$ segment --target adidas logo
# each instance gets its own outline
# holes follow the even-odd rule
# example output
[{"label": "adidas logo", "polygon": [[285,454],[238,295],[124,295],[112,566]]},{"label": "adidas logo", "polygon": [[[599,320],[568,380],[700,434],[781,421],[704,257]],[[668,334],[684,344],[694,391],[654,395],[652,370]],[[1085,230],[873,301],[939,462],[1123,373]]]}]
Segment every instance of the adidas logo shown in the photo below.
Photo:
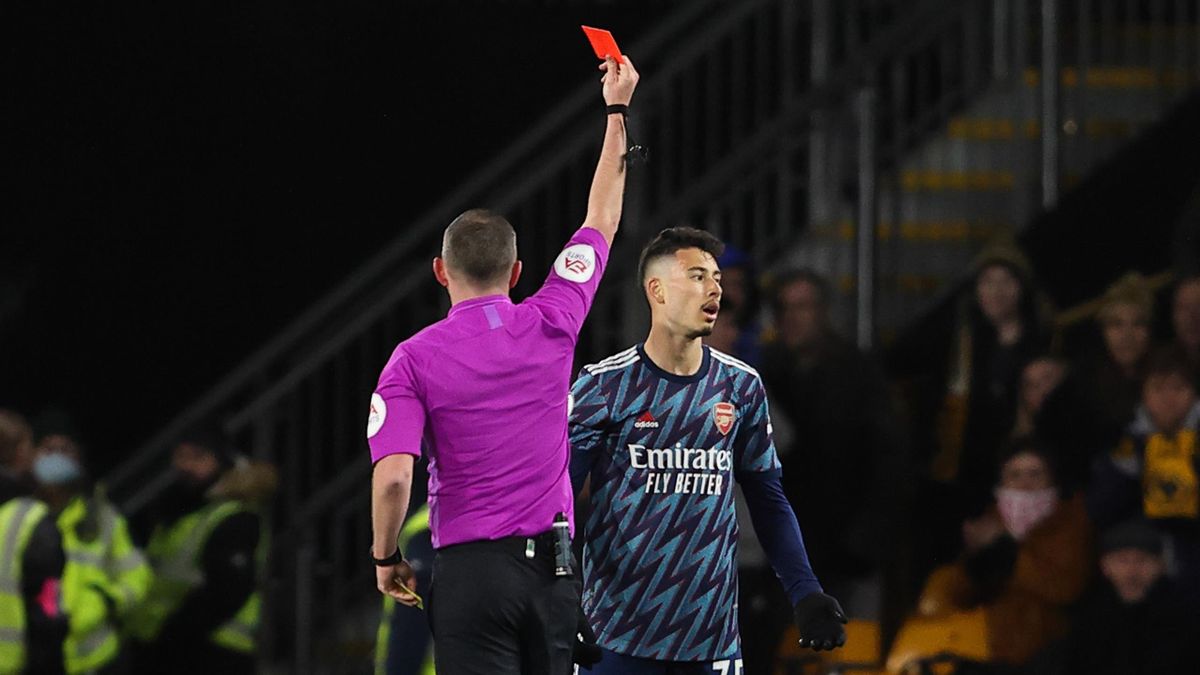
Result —
[{"label": "adidas logo", "polygon": [[650,412],[644,412],[637,420],[634,425],[634,427],[639,429],[646,428],[659,428],[659,423],[651,414]]}]

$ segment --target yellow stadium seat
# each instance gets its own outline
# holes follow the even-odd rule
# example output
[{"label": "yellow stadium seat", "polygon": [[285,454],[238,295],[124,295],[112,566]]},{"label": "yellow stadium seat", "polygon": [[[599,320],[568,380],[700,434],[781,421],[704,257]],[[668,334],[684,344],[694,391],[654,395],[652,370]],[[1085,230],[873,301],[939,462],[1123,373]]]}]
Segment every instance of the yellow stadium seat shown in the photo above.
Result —
[{"label": "yellow stadium seat", "polygon": [[847,675],[882,675],[880,627],[877,621],[850,620],[846,627],[847,641],[844,647],[828,652],[817,652],[798,646],[798,630],[793,625],[784,633],[778,652],[778,665],[775,675],[824,675],[835,672]]},{"label": "yellow stadium seat", "polygon": [[913,666],[923,661],[963,659],[983,662],[991,658],[987,642],[987,622],[983,609],[970,610],[931,618],[913,617],[907,620],[898,633],[887,659],[886,668],[888,673],[895,674],[911,672]]}]

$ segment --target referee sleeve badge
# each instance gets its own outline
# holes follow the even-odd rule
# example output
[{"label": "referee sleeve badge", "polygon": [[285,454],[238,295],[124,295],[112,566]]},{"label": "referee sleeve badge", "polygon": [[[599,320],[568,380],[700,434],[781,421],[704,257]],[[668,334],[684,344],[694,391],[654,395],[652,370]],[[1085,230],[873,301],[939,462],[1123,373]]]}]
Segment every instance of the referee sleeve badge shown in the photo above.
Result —
[{"label": "referee sleeve badge", "polygon": [[371,399],[369,413],[367,423],[367,438],[372,438],[380,431],[386,419],[387,413],[387,408],[384,399],[377,393],[373,393]]}]

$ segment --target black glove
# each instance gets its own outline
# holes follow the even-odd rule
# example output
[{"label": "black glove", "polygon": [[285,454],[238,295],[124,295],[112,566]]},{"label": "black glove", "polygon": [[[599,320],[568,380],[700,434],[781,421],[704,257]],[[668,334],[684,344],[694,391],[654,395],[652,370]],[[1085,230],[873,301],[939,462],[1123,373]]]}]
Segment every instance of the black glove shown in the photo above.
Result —
[{"label": "black glove", "polygon": [[601,649],[598,645],[595,635],[587,620],[582,608],[580,606],[577,621],[577,634],[573,649],[573,662],[580,666],[589,668],[601,661],[603,654]]},{"label": "black glove", "polygon": [[794,607],[794,615],[800,636],[799,643],[801,647],[807,647],[817,651],[828,650],[843,646],[846,640],[846,634],[843,625],[847,623],[847,618],[835,598],[820,592],[813,592],[801,599]]}]

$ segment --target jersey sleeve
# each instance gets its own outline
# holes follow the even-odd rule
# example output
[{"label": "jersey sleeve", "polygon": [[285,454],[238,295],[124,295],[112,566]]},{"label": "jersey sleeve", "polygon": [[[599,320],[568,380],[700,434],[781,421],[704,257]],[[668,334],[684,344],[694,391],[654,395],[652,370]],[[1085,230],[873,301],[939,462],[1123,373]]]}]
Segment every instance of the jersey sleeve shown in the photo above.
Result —
[{"label": "jersey sleeve", "polygon": [[591,375],[585,369],[574,383],[568,400],[569,436],[571,451],[570,473],[574,493],[578,493],[597,459],[607,446],[606,434],[610,416],[609,407],[598,377]]},{"label": "jersey sleeve", "polygon": [[367,424],[367,435],[372,462],[376,463],[388,455],[399,454],[421,455],[421,441],[424,433],[426,413],[416,375],[416,367],[410,355],[401,344],[396,350],[381,374],[376,390],[372,393]]},{"label": "jersey sleeve", "polygon": [[525,302],[538,308],[547,322],[564,333],[576,338],[590,308],[605,269],[609,253],[609,247],[602,234],[593,228],[580,228],[572,237],[555,261],[543,286]]},{"label": "jersey sleeve", "polygon": [[775,448],[765,389],[760,378],[753,376],[749,388],[747,400],[744,408],[747,418],[739,427],[738,435],[734,443],[736,473],[773,471],[782,468]]}]

